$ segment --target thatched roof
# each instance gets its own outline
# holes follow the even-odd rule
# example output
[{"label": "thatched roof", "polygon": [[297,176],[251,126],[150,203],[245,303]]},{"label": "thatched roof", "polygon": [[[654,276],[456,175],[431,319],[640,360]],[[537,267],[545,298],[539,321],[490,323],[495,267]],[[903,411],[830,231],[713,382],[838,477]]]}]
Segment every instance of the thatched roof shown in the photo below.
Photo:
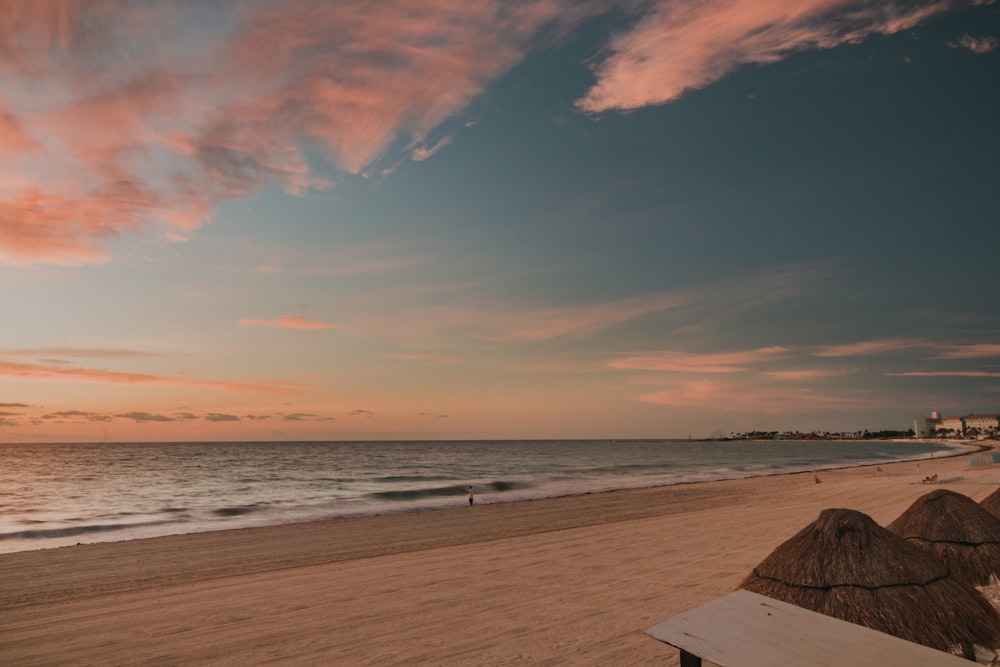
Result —
[{"label": "thatched roof", "polygon": [[999,487],[983,499],[979,504],[985,509],[995,516],[1000,517],[1000,487]]},{"label": "thatched roof", "polygon": [[1000,647],[1000,615],[971,585],[950,576],[948,567],[930,554],[880,526],[865,514],[850,509],[827,509],[817,519],[774,550],[741,584],[741,588],[941,650],[958,652],[967,657],[973,657],[975,644],[991,648]]},{"label": "thatched roof", "polygon": [[943,488],[920,497],[887,528],[917,546],[926,549],[948,565],[954,575],[974,585],[984,585],[990,583],[991,577],[1000,576],[1000,520],[967,496]]}]

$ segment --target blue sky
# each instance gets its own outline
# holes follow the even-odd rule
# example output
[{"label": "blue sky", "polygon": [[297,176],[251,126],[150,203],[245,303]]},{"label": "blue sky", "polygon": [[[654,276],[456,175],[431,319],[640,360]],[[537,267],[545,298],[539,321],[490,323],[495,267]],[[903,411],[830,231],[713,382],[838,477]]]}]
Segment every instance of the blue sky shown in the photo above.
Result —
[{"label": "blue sky", "polygon": [[904,428],[926,413],[1000,412],[1000,311],[997,294],[1000,79],[1000,3],[850,1],[438,2],[357,2],[9,3],[0,10],[0,31],[9,47],[0,58],[0,231],[0,441],[235,439],[702,437],[746,430]]}]

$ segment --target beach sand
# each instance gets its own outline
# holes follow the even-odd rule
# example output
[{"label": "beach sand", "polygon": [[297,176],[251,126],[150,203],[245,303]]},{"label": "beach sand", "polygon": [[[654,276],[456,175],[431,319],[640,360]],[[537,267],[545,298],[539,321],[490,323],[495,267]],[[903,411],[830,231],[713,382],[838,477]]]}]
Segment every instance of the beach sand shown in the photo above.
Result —
[{"label": "beach sand", "polygon": [[[677,651],[644,634],[644,630],[666,618],[730,592],[757,563],[826,508],[843,507],[863,511],[885,526],[919,496],[936,488],[950,488],[980,501],[1000,484],[1000,467],[969,468],[967,455],[939,460],[888,464],[830,471],[798,474],[594,494],[534,501],[177,536],[0,555],[0,665],[264,664],[353,665],[678,665]],[[929,474],[954,481],[932,486],[920,482]]]}]

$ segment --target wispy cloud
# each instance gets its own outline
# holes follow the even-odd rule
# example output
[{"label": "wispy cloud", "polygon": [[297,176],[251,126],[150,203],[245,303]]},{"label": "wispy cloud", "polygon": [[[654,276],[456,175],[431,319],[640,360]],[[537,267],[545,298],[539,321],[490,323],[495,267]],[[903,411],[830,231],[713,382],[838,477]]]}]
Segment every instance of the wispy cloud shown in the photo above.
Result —
[{"label": "wispy cloud", "polygon": [[363,337],[390,337],[400,346],[440,344],[444,333],[453,341],[456,336],[509,345],[530,344],[560,339],[581,340],[644,318],[654,318],[674,330],[694,324],[703,328],[720,327],[728,319],[777,303],[789,303],[809,292],[809,287],[827,275],[823,266],[788,267],[763,275],[744,275],[738,281],[723,280],[698,287],[656,292],[634,297],[548,306],[525,303],[522,295],[499,299],[494,292],[484,299],[478,285],[466,283],[433,287],[434,301],[453,300],[448,305],[412,306],[414,291],[397,291],[385,300],[384,313],[351,323],[351,330]]},{"label": "wispy cloud", "polygon": [[925,350],[935,359],[966,359],[1000,357],[1000,344],[990,343],[966,344],[947,343],[913,339],[896,338],[894,339],[880,339],[825,347],[813,351],[814,356],[825,357],[861,357],[896,354],[916,350]]},{"label": "wispy cloud", "polygon": [[236,323],[242,326],[269,327],[288,329],[297,329],[312,330],[323,329],[340,328],[343,326],[338,324],[322,322],[309,319],[303,316],[282,316],[275,319],[268,320],[256,319],[241,319]]},{"label": "wispy cloud", "polygon": [[951,48],[962,48],[977,54],[986,54],[1000,47],[1000,39],[992,36],[984,36],[976,37],[965,33],[961,38],[948,44]]},{"label": "wispy cloud", "polygon": [[687,294],[665,293],[587,304],[541,308],[524,307],[517,304],[494,302],[488,309],[480,299],[473,303],[456,303],[452,305],[419,307],[407,309],[405,305],[383,316],[352,324],[352,330],[362,336],[388,336],[406,345],[436,341],[444,334],[500,344],[527,344],[563,338],[581,339],[638,318],[670,310],[691,302]]},{"label": "wispy cloud", "polygon": [[797,381],[839,377],[856,373],[857,369],[792,369],[794,370],[765,371],[762,376],[772,379],[786,381]]},{"label": "wispy cloud", "polygon": [[301,387],[291,383],[270,380],[254,383],[246,383],[202,380],[179,377],[68,367],[61,365],[33,364],[19,363],[0,360],[0,376],[5,376],[28,380],[63,381],[105,384],[124,384],[140,386],[163,386],[211,389],[234,392],[249,392],[271,394],[287,394],[297,392]]},{"label": "wispy cloud", "polygon": [[716,2],[703,2],[699,0],[657,0],[650,11],[630,30],[611,41],[608,56],[596,64],[597,83],[576,104],[580,110],[595,113],[616,109],[625,110],[671,102],[688,91],[706,87],[743,65],[773,63],[794,52],[859,42],[871,34],[892,34],[912,27],[921,21],[951,7],[953,3],[947,0],[865,3],[854,0],[723,0]]},{"label": "wispy cloud", "polygon": [[283,270],[280,266],[270,265],[261,265],[255,270],[259,273],[267,275],[279,273]]},{"label": "wispy cloud", "polygon": [[840,357],[869,356],[894,353],[933,346],[925,341],[906,339],[878,339],[880,340],[863,341],[841,345],[829,346],[813,352],[816,356],[825,357]]},{"label": "wispy cloud", "polygon": [[[0,261],[18,265],[37,263],[76,265],[107,260],[104,241],[126,234],[153,235],[166,240],[182,240],[211,218],[214,205],[277,184],[292,193],[331,186],[336,174],[370,172],[394,145],[406,145],[414,159],[426,158],[445,144],[425,145],[429,132],[459,113],[490,83],[520,61],[543,30],[550,38],[600,8],[600,3],[565,3],[554,0],[529,3],[383,0],[373,12],[370,3],[311,0],[203,3],[140,3],[105,0],[96,3],[58,2],[4,4],[0,9],[0,152]],[[316,148],[307,161],[302,146],[308,143]]]},{"label": "wispy cloud", "polygon": [[481,334],[481,338],[495,342],[512,343],[534,342],[564,337],[586,337],[605,329],[645,316],[673,309],[690,302],[690,297],[682,293],[660,293],[650,295],[595,304],[546,309],[527,310],[489,315],[480,312],[480,319],[494,332]]},{"label": "wispy cloud", "polygon": [[956,345],[948,347],[939,352],[936,356],[940,358],[952,359],[971,358],[979,358],[1000,357],[1000,344],[972,344],[970,345]]},{"label": "wispy cloud", "polygon": [[754,350],[719,353],[697,354],[673,351],[660,352],[655,354],[630,357],[609,361],[606,366],[616,369],[656,371],[665,371],[681,373],[715,373],[722,374],[746,372],[761,364],[768,363],[787,357],[790,353],[790,349],[780,346],[776,346]]},{"label": "wispy cloud", "polygon": [[415,147],[411,153],[411,159],[419,162],[427,159],[446,146],[452,143],[453,139],[451,136],[445,136],[433,145],[429,147],[421,146]]},{"label": "wispy cloud", "polygon": [[664,406],[689,408],[702,407],[738,413],[791,414],[814,410],[844,410],[855,409],[872,404],[870,399],[847,397],[820,393],[808,388],[767,387],[707,379],[701,379],[678,383],[675,387],[639,395],[637,400]]}]

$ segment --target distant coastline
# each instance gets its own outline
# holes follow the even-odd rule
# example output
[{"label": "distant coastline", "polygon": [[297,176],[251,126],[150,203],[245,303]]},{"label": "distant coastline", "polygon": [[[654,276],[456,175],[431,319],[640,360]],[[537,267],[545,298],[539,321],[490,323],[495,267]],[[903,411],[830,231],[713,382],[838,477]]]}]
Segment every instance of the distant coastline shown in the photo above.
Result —
[{"label": "distant coastline", "polygon": [[812,431],[808,432],[796,431],[761,431],[757,430],[732,434],[728,437],[710,438],[701,439],[705,441],[720,440],[724,441],[747,440],[763,441],[770,440],[805,441],[834,441],[838,440],[865,441],[885,440],[900,441],[910,440],[922,442],[955,442],[965,444],[973,442],[1000,442],[995,436],[982,436],[964,439],[952,436],[926,437],[928,436],[915,437],[914,430],[909,430],[892,430],[845,432]]}]

